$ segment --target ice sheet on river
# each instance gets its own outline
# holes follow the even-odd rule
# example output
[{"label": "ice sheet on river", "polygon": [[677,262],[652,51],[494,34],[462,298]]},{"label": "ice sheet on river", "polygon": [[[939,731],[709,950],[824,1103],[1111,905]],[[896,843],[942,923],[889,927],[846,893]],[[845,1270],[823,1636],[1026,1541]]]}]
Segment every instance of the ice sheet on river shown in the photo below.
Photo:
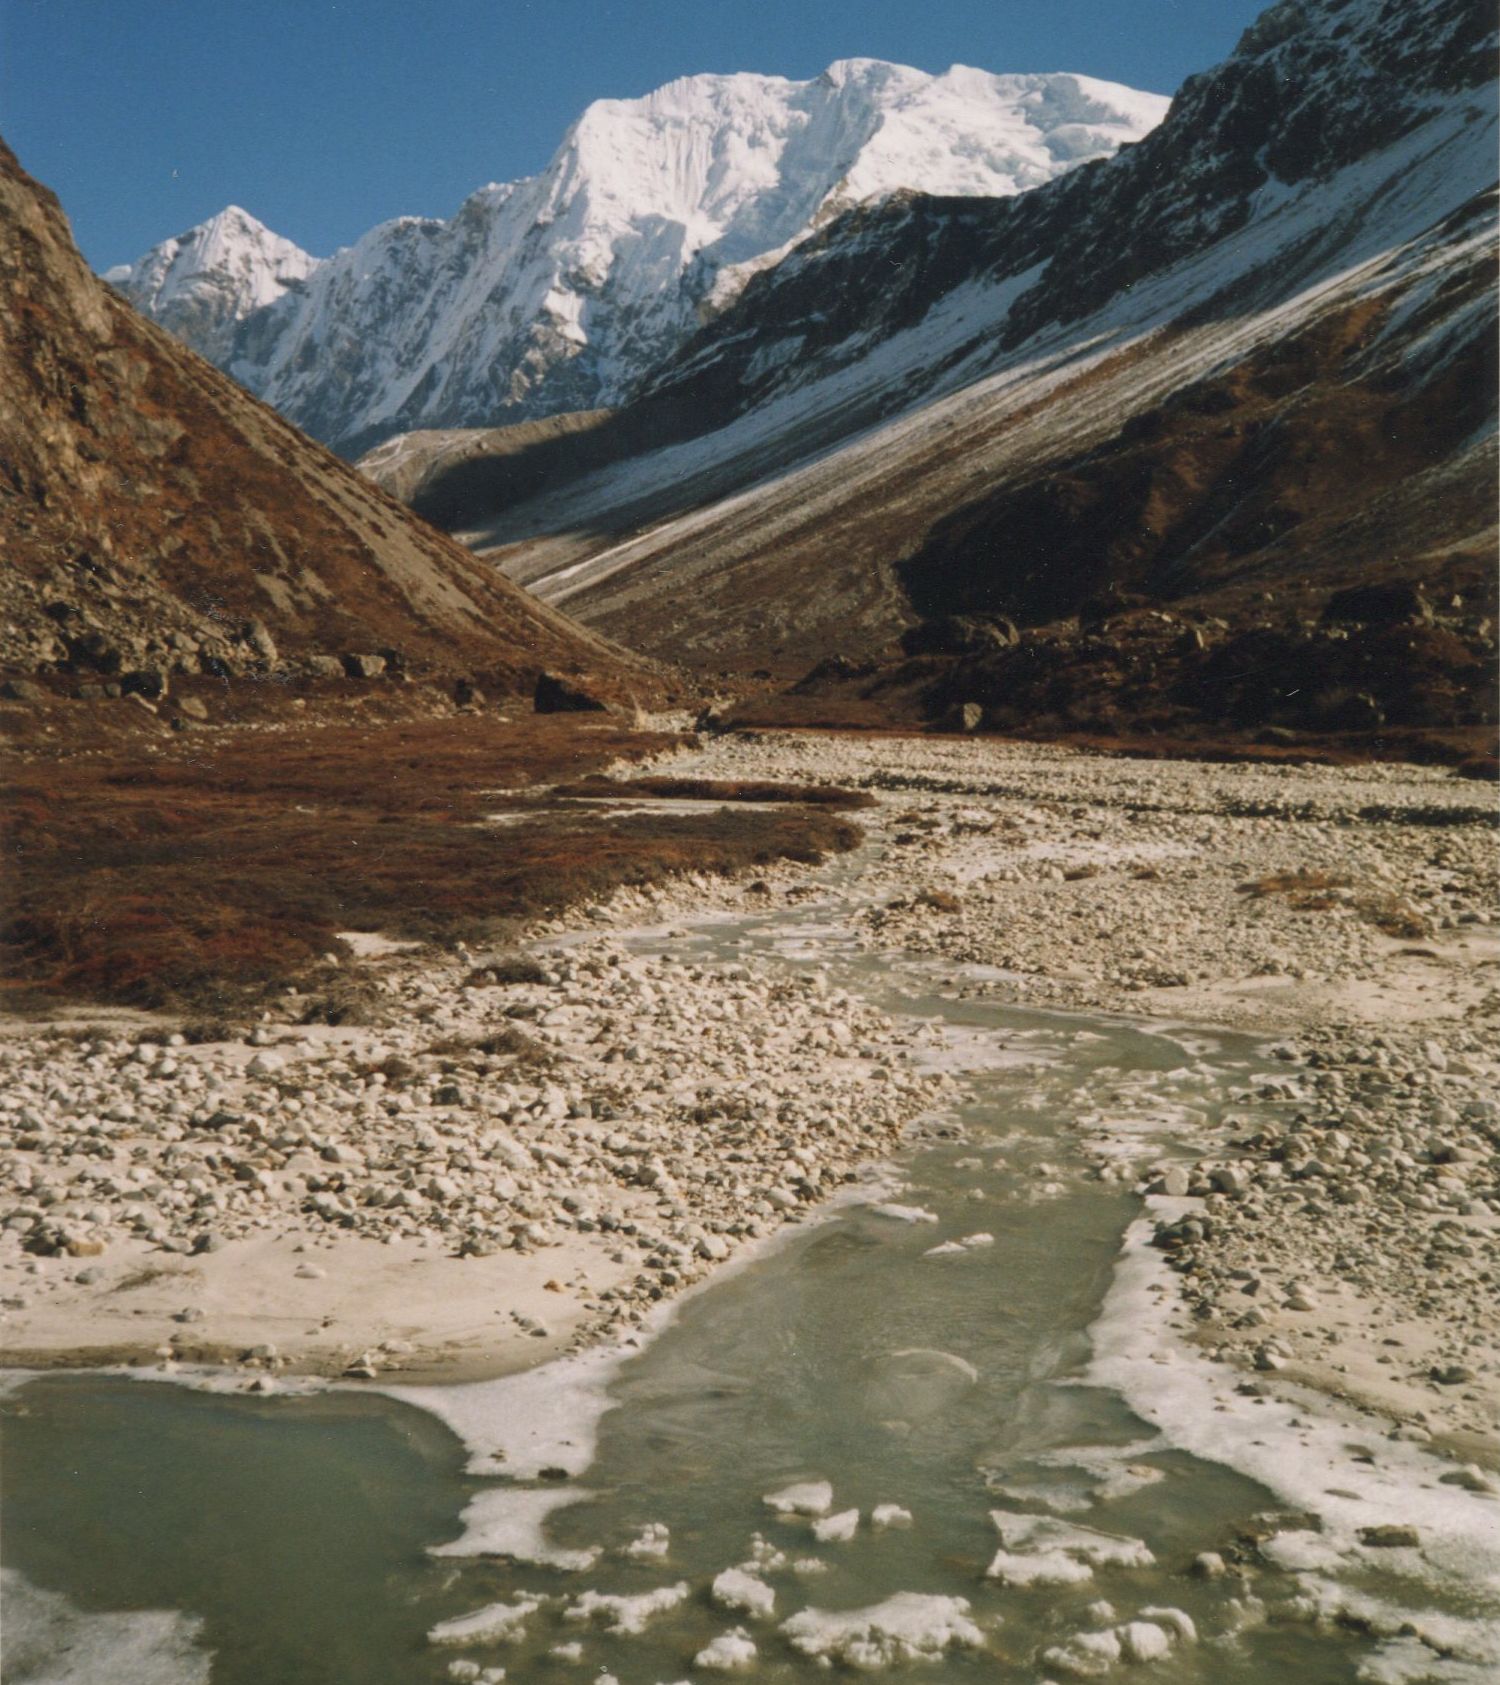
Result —
[{"label": "ice sheet on river", "polygon": [[513,1479],[532,1479],[551,1467],[576,1476],[592,1461],[599,1421],[612,1405],[607,1390],[629,1352],[619,1347],[602,1347],[560,1359],[532,1370],[490,1381],[420,1387],[390,1385],[380,1388],[388,1395],[440,1417],[471,1450],[470,1472],[481,1474],[502,1473]]},{"label": "ice sheet on river", "polygon": [[593,1565],[601,1553],[600,1548],[568,1549],[553,1545],[546,1537],[546,1523],[554,1512],[595,1496],[591,1491],[575,1488],[524,1488],[505,1485],[487,1488],[476,1494],[462,1513],[463,1535],[448,1544],[431,1547],[430,1555],[445,1557],[504,1556],[519,1562],[569,1571],[580,1571]]},{"label": "ice sheet on river", "polygon": [[1331,1544],[1357,1553],[1359,1530],[1381,1525],[1415,1526],[1421,1537],[1421,1551],[1380,1553],[1381,1565],[1437,1582],[1457,1580],[1500,1588],[1500,1529],[1494,1500],[1439,1481],[1453,1467],[1408,1442],[1389,1439],[1366,1418],[1346,1418],[1327,1400],[1300,1394],[1297,1403],[1240,1394],[1241,1374],[1193,1349],[1171,1326],[1167,1314],[1177,1300],[1176,1283],[1162,1256],[1151,1244],[1155,1218],[1178,1215],[1181,1203],[1155,1197],[1127,1233],[1103,1310],[1090,1330],[1093,1352],[1084,1383],[1112,1388],[1175,1447],[1233,1468],[1264,1484],[1284,1502],[1319,1514]]},{"label": "ice sheet on river", "polygon": [[955,1354],[928,1348],[906,1348],[871,1358],[867,1403],[870,1413],[878,1420],[912,1423],[942,1414],[979,1383],[979,1371],[970,1361]]},{"label": "ice sheet on river", "polygon": [[113,1685],[208,1685],[213,1656],[199,1644],[202,1624],[196,1617],[168,1610],[93,1613],[79,1609],[66,1597],[34,1586],[17,1571],[0,1570],[0,1594],[4,1607],[4,1678],[15,1685],[90,1685],[107,1680]]}]

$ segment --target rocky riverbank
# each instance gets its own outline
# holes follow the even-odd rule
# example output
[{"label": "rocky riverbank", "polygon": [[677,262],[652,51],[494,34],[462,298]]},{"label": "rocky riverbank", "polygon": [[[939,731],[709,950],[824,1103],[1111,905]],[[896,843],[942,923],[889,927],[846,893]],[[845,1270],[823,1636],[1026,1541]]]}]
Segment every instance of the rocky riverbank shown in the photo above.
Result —
[{"label": "rocky riverbank", "polygon": [[389,1022],[377,1030],[259,1028],[248,1041],[188,1045],[180,1032],[115,1027],[15,1035],[0,1048],[0,1126],[9,1192],[0,1237],[0,1281],[8,1362],[242,1361],[257,1369],[372,1376],[392,1369],[455,1378],[495,1372],[603,1335],[627,1333],[649,1306],[808,1209],[895,1145],[942,1098],[948,1079],[911,1069],[914,1034],[813,976],[791,979],[736,964],[708,967],[629,955],[613,937],[595,932],[539,963],[514,954],[369,954]]},{"label": "rocky riverbank", "polygon": [[[1500,950],[1493,796],[1444,770],[1385,765],[1351,768],[1111,760],[1057,749],[946,740],[728,736],[693,758],[699,776],[796,778],[880,791],[882,805],[862,817],[872,837],[848,890],[862,945],[952,963],[951,982],[978,997],[1241,1028],[1275,1036],[1283,1075],[1235,1096],[1236,1108],[1196,1161],[1150,1166],[1139,1186],[1178,1205],[1157,1227],[1181,1283],[1185,1324],[1212,1354],[1240,1363],[1261,1387],[1282,1379],[1350,1398],[1392,1419],[1397,1433],[1500,1468],[1500,1043]],[[765,903],[766,884],[721,890],[719,902],[749,907]]]},{"label": "rocky riverbank", "polygon": [[625,932],[712,911],[760,912],[821,896],[870,951],[903,951],[985,998],[1235,1026],[1281,1037],[1283,1077],[1238,1097],[1233,1117],[1193,1160],[1136,1167],[1171,1209],[1160,1222],[1195,1336],[1269,1386],[1284,1376],[1347,1392],[1479,1462],[1496,1458],[1500,1130],[1495,1103],[1496,867],[1488,788],[1418,767],[1310,768],[1112,760],[1055,749],[946,740],[725,736],[670,762],[674,775],[849,785],[875,792],[864,849],[829,868],[779,865],[752,879],[679,878],[533,927],[535,957],[365,947],[387,1021],[363,1030],[263,1024],[249,1043],[186,1044],[172,1026],[125,1019],[64,1030],[16,1027],[1,1049],[0,1140],[11,1194],[0,1229],[0,1285],[10,1362],[244,1360],[270,1385],[278,1369],[442,1377],[494,1373],[632,1326],[652,1303],[804,1212],[941,1111],[952,1090],[916,1059],[924,1035],[810,976],[755,959],[724,965],[632,953]]},{"label": "rocky riverbank", "polygon": [[[1159,1194],[1182,1196],[1182,1214],[1157,1221],[1156,1236],[1176,1271],[1200,1341],[1263,1376],[1281,1374],[1374,1407],[1396,1420],[1400,1438],[1442,1441],[1447,1450],[1500,1467],[1500,1117],[1490,1060],[1445,1053],[1443,1039],[1394,1034],[1355,1037],[1326,1029],[1305,1034],[1284,1051],[1289,1074],[1259,1090],[1212,1155],[1191,1166],[1168,1166],[1149,1185]],[[1451,1477],[1478,1490],[1500,1493],[1500,1483],[1472,1467]]]}]

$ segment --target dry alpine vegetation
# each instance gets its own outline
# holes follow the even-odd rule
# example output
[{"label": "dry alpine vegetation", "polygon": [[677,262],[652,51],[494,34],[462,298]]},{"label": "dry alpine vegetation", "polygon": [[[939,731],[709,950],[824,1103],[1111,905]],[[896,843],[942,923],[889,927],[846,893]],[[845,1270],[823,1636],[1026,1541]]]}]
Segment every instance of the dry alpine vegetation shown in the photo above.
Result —
[{"label": "dry alpine vegetation", "polygon": [[[704,798],[699,814],[600,810],[563,798],[608,795],[616,786],[574,775],[671,746],[679,737],[590,715],[507,715],[491,712],[370,727],[347,724],[202,734],[172,741],[145,764],[132,752],[28,759],[14,765],[3,791],[3,837],[16,879],[1,932],[11,1005],[39,1011],[74,998],[237,1019],[296,984],[305,1021],[350,1022],[367,1010],[341,931],[373,931],[402,940],[491,942],[528,917],[607,896],[615,887],[684,871],[728,873],[787,857],[813,861],[853,845],[860,833],[829,810],[867,798],[777,785],[754,788],[647,780],[647,793]],[[722,799],[752,804],[730,820],[713,805]]]}]

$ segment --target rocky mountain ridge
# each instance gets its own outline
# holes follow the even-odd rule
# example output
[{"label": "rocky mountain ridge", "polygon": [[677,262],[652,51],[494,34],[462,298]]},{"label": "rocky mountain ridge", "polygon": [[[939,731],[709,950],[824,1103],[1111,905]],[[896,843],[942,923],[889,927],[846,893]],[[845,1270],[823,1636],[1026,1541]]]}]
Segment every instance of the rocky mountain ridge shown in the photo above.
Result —
[{"label": "rocky mountain ridge", "polygon": [[[1046,658],[988,682],[976,706],[1039,718],[1082,686],[1102,719],[1129,689],[1115,655],[1078,650],[1076,615],[1105,593],[1199,630],[1191,656],[1142,647],[1134,707],[1166,707],[1161,688],[1246,719],[1272,717],[1308,659],[1336,674],[1329,714],[1360,694],[1365,719],[1485,714],[1481,676],[1493,645],[1495,124],[1493,20],[1470,0],[1285,0],[1263,16],[1224,64],[1185,86],[1164,123],[1136,147],[1009,202],[906,196],[847,213],[755,280],[623,411],[578,433],[515,449],[457,436],[389,444],[414,502],[550,599],[638,647],[682,653],[709,670],[793,676],[837,651],[855,668],[900,659],[903,632],[944,615],[990,615],[1049,644]],[[1445,611],[1456,645],[1376,661],[1291,641],[1276,653],[1270,696],[1211,678],[1219,643],[1224,628],[1317,624],[1333,593],[1364,584],[1407,588]]]},{"label": "rocky mountain ridge", "polygon": [[269,245],[265,230],[243,229],[237,246],[210,222],[109,276],[129,298],[312,434],[349,453],[406,428],[519,422],[566,411],[615,405],[750,281],[841,210],[912,189],[986,198],[1021,194],[1149,132],[1167,107],[1163,98],[1078,75],[995,75],[958,65],[940,77],[871,59],[847,59],[807,83],[750,74],[686,76],[638,100],[600,100],[587,109],[538,176],[479,189],[450,220],[398,217],[322,263]]},{"label": "rocky mountain ridge", "polygon": [[6,443],[0,481],[0,535],[7,562],[0,599],[5,625],[0,671],[13,701],[135,699],[151,710],[186,685],[185,719],[222,715],[250,697],[288,702],[319,683],[431,681],[472,696],[481,684],[512,692],[585,674],[602,695],[649,694],[655,681],[644,667],[538,602],[409,512],[127,305],[87,270],[56,200],[0,145],[0,435]]}]

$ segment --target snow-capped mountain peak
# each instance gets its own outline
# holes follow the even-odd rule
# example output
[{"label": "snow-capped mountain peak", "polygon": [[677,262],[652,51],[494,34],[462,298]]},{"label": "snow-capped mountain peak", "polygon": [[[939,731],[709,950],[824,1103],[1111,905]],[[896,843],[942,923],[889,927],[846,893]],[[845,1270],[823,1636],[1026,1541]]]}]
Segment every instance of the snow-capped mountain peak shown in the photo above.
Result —
[{"label": "snow-capped mountain peak", "polygon": [[[848,58],[807,82],[749,73],[684,76],[640,98],[596,100],[571,127],[547,167],[533,178],[481,188],[447,222],[407,217],[382,225],[320,265],[291,246],[292,264],[271,251],[268,231],[204,227],[157,248],[116,283],[132,298],[310,431],[348,450],[412,427],[490,424],[615,404],[748,281],[840,210],[906,190],[953,196],[1013,196],[1141,137],[1166,114],[1166,98],[1075,75],[998,75],[958,65],[939,76],[870,58]],[[209,341],[173,301],[206,292],[239,322],[225,343],[225,311],[212,315]]]},{"label": "snow-capped mountain peak", "polygon": [[103,276],[134,304],[214,361],[226,354],[239,322],[256,310],[272,305],[311,274],[320,261],[274,232],[241,207],[231,204],[204,222],[153,247],[132,265],[119,265]]}]

